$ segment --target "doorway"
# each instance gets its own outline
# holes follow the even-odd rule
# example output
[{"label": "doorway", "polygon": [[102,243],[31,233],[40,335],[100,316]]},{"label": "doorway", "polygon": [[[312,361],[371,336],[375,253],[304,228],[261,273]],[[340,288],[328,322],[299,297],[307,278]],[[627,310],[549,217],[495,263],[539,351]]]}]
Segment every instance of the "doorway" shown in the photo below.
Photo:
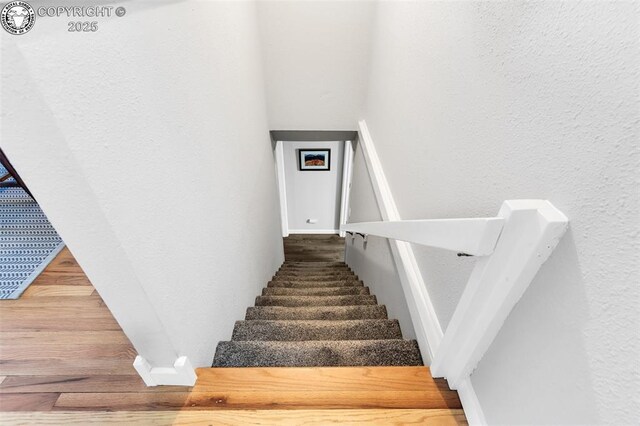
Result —
[{"label": "doorway", "polygon": [[340,225],[346,223],[348,216],[348,208],[353,146],[350,140],[333,141],[329,140],[280,140],[275,142],[275,156],[280,200],[282,233],[285,237],[291,234],[340,234]]}]

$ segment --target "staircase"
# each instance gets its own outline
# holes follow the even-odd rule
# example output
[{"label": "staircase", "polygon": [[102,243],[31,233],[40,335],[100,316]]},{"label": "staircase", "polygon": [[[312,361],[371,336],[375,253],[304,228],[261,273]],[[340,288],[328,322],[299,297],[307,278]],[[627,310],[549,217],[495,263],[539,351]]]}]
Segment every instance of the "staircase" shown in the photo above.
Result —
[{"label": "staircase", "polygon": [[376,298],[343,261],[345,240],[335,235],[293,235],[284,239],[285,263],[256,299],[255,306],[247,308],[245,320],[236,322],[231,340],[218,343],[212,367],[197,369],[198,380],[183,405],[186,414],[207,412],[206,423],[243,424],[442,424],[463,425],[467,423],[457,392],[449,389],[446,379],[433,379],[428,367],[423,366],[416,341],[403,339],[398,322],[387,318],[386,306],[377,304]]},{"label": "staircase", "polygon": [[257,298],[254,306],[247,309],[245,320],[236,322],[231,340],[218,343],[212,367],[296,367],[319,366],[421,366],[422,362],[416,340],[403,340],[398,320],[388,319],[385,305],[378,305],[376,299],[345,263],[338,261],[315,261],[287,260]]}]

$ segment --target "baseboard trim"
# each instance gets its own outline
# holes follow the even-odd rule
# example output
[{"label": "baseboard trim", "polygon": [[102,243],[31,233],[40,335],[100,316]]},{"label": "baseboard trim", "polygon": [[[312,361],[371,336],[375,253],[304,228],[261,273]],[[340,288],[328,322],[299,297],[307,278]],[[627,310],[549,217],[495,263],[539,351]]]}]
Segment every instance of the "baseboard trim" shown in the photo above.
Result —
[{"label": "baseboard trim", "polygon": [[[423,359],[428,364],[432,361],[443,337],[443,332],[416,260],[411,244],[389,238],[389,242],[410,313]],[[371,183],[382,219],[386,221],[395,221],[401,219],[374,144],[365,121],[361,120],[359,124],[359,140],[364,156]]]},{"label": "baseboard trim", "polygon": [[147,386],[169,385],[186,386],[193,386],[197,380],[197,376],[194,369],[186,356],[179,357],[175,362],[173,368],[169,367],[153,367],[142,357],[138,355],[132,364]]},{"label": "baseboard trim", "polygon": [[[405,295],[418,341],[425,363],[431,363],[443,338],[443,332],[433,305],[425,285],[412,248],[410,243],[390,239],[389,242]],[[362,147],[366,165],[379,209],[383,220],[401,220],[400,216],[370,134],[365,121],[361,120],[359,124],[359,141]],[[486,425],[485,417],[472,385],[469,376],[459,386],[457,390],[466,416],[470,425]]]},{"label": "baseboard trim", "polygon": [[461,382],[457,390],[469,425],[475,426],[486,425],[487,423],[483,411],[471,382],[471,378],[469,376]]},{"label": "baseboard trim", "polygon": [[293,229],[289,229],[289,234],[339,234],[339,230],[337,229],[301,229],[297,230]]}]

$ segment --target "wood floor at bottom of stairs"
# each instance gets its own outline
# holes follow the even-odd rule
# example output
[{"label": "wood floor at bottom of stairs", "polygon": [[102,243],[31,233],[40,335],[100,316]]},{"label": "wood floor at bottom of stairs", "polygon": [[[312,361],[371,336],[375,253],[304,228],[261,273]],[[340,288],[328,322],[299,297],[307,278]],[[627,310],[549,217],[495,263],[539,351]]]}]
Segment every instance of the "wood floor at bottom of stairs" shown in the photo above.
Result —
[{"label": "wood floor at bottom of stairs", "polygon": [[[76,380],[56,380],[51,383],[34,383],[26,377],[22,382],[15,380],[0,388],[1,424],[200,424],[422,424],[467,424],[457,392],[450,390],[445,380],[432,378],[428,367],[319,367],[269,368],[255,367],[251,368],[197,368],[198,381],[192,388],[168,387],[137,388],[127,392],[121,388],[110,389],[99,383],[87,382],[78,384]],[[25,401],[42,399],[41,404]]]},{"label": "wood floor at bottom of stairs", "polygon": [[0,419],[3,425],[85,425],[89,423],[123,425],[263,425],[319,425],[330,424],[353,425],[403,425],[410,424],[433,425],[456,425],[467,424],[462,410],[436,409],[429,410],[415,409],[360,409],[316,410],[227,410],[205,411],[161,411],[149,412],[129,411],[107,412],[42,412],[2,413]]}]

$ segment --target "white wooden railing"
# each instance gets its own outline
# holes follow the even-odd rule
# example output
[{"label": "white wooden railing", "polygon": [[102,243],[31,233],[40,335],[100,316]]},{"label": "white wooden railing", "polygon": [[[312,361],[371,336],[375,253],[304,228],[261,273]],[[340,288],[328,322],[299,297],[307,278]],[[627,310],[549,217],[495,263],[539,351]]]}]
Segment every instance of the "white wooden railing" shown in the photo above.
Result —
[{"label": "white wooden railing", "polygon": [[[567,217],[546,200],[512,200],[504,202],[497,216],[489,218],[424,220],[404,220],[345,224],[341,227],[341,231],[375,236],[449,250],[479,257],[444,335],[433,339],[426,336],[431,363],[431,371],[434,377],[446,377],[451,388],[456,389],[465,386],[469,377],[499,331],[511,310],[523,294],[541,266],[548,258],[567,229],[568,223]],[[429,306],[420,307],[419,303],[412,313],[413,322],[423,321],[434,316],[421,314],[421,310],[433,309]],[[426,292],[426,288],[411,289],[413,295]],[[429,329],[429,324],[421,324],[423,329]]]}]

